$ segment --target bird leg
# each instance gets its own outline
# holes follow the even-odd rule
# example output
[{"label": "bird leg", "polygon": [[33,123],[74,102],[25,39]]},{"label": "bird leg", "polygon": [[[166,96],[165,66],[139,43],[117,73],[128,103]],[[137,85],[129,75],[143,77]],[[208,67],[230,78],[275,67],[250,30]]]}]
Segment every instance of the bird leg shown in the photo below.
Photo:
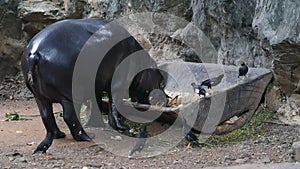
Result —
[{"label": "bird leg", "polygon": [[191,144],[193,143],[189,142],[186,148],[186,150],[193,148],[191,146]]},{"label": "bird leg", "polygon": [[43,161],[44,160],[50,160],[54,158],[53,156],[47,153],[44,153]]}]

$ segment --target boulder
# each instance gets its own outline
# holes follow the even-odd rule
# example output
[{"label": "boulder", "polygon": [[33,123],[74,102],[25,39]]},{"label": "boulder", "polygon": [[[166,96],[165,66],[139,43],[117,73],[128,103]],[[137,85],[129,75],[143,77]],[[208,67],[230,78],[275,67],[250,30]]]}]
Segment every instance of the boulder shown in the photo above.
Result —
[{"label": "boulder", "polygon": [[293,94],[289,97],[288,97],[286,102],[277,110],[277,114],[280,120],[283,122],[287,124],[294,125],[299,125],[300,123],[300,95],[298,94]]},{"label": "boulder", "polygon": [[280,86],[287,96],[289,96],[293,94],[300,94],[300,43],[298,44],[292,42],[284,41],[283,42],[272,46],[273,50],[274,61],[273,62],[273,70],[275,79],[279,82]]},{"label": "boulder", "polygon": [[278,83],[273,82],[268,86],[264,99],[266,108],[271,111],[276,112],[285,102],[286,104],[286,95],[285,97],[284,93],[278,84]]},{"label": "boulder", "polygon": [[83,10],[84,6],[82,1],[68,0],[51,0],[53,1],[47,0],[48,1],[40,0],[34,1],[30,0],[21,1],[18,5],[18,10],[19,16],[23,22],[23,31],[25,32],[26,40],[28,41],[37,33],[44,28],[50,24],[63,19],[74,18],[81,18],[83,14]]}]

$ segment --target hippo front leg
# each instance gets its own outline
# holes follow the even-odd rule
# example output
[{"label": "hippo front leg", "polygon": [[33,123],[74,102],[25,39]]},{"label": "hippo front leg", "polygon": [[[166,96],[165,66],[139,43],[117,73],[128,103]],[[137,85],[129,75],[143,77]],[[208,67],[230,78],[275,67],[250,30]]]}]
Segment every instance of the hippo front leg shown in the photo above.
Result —
[{"label": "hippo front leg", "polygon": [[45,139],[41,142],[33,153],[34,154],[41,151],[42,153],[46,153],[46,152],[51,145],[53,141],[53,139],[58,138],[63,138],[66,136],[65,133],[61,132],[58,127],[55,121],[55,118],[53,112],[52,104],[51,102],[41,98],[36,98],[36,100],[40,113],[43,122],[47,132]]},{"label": "hippo front leg", "polygon": [[115,101],[109,93],[109,96],[109,123],[112,128],[122,130],[127,130],[130,128],[126,125],[122,124],[122,117],[119,113],[115,104]]},{"label": "hippo front leg", "polygon": [[63,109],[63,116],[64,120],[66,123],[73,137],[76,141],[87,141],[91,140],[91,139],[85,131],[82,126],[80,122],[77,117],[74,107],[73,103],[69,101],[63,101],[61,102]]},{"label": "hippo front leg", "polygon": [[[104,127],[106,126],[104,122],[102,114],[103,110],[102,105],[103,101],[102,103],[102,97],[100,96],[95,96],[97,97],[97,101],[94,99],[92,99],[90,105],[91,109],[91,113],[89,118],[86,124],[85,124],[86,126],[97,127]],[[98,109],[99,106],[99,111]]]},{"label": "hippo front leg", "polygon": [[38,152],[46,153],[46,152],[51,145],[53,141],[54,137],[53,133],[49,132],[47,132],[45,139],[42,141],[34,151],[33,154],[36,154]]}]

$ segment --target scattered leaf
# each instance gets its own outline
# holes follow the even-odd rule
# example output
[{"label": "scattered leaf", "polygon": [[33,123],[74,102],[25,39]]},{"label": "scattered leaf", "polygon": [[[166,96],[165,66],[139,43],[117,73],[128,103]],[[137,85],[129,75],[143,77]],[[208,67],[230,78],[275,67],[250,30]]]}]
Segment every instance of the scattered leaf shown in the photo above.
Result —
[{"label": "scattered leaf", "polygon": [[20,116],[19,116],[18,112],[12,112],[10,113],[6,113],[5,116],[5,121],[16,121],[20,120]]},{"label": "scattered leaf", "polygon": [[22,117],[18,114],[20,113],[15,111],[14,112],[8,113],[5,114],[5,120],[3,121],[12,121],[27,120],[32,120],[29,118]]}]

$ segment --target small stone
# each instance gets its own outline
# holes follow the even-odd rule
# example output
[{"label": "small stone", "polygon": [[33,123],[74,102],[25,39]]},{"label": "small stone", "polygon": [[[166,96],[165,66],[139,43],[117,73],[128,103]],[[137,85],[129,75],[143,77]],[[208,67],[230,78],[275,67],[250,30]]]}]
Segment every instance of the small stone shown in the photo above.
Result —
[{"label": "small stone", "polygon": [[178,160],[174,160],[173,165],[175,165],[182,164],[182,160],[180,159]]},{"label": "small stone", "polygon": [[15,158],[13,157],[8,157],[9,161],[11,161],[11,162],[15,160]]},{"label": "small stone", "polygon": [[248,162],[249,158],[239,158],[241,159],[236,159],[234,162],[234,163],[239,164],[243,164],[247,162]]},{"label": "small stone", "polygon": [[23,163],[27,163],[27,160],[23,157],[21,157],[17,160]]},{"label": "small stone", "polygon": [[114,140],[118,141],[122,140],[122,137],[120,136],[114,136],[116,137],[111,136],[111,139]]},{"label": "small stone", "polygon": [[236,160],[235,158],[230,158],[232,157],[225,156],[223,162],[224,163],[230,163]]},{"label": "small stone", "polygon": [[266,157],[264,158],[260,160],[259,159],[259,163],[263,163],[266,164],[271,162],[270,158],[268,157]]},{"label": "small stone", "polygon": [[31,146],[35,144],[35,142],[30,142],[26,144],[29,146]]},{"label": "small stone", "polygon": [[300,162],[300,141],[298,142],[296,142],[292,144],[292,149],[291,147],[294,157],[295,161]]}]

